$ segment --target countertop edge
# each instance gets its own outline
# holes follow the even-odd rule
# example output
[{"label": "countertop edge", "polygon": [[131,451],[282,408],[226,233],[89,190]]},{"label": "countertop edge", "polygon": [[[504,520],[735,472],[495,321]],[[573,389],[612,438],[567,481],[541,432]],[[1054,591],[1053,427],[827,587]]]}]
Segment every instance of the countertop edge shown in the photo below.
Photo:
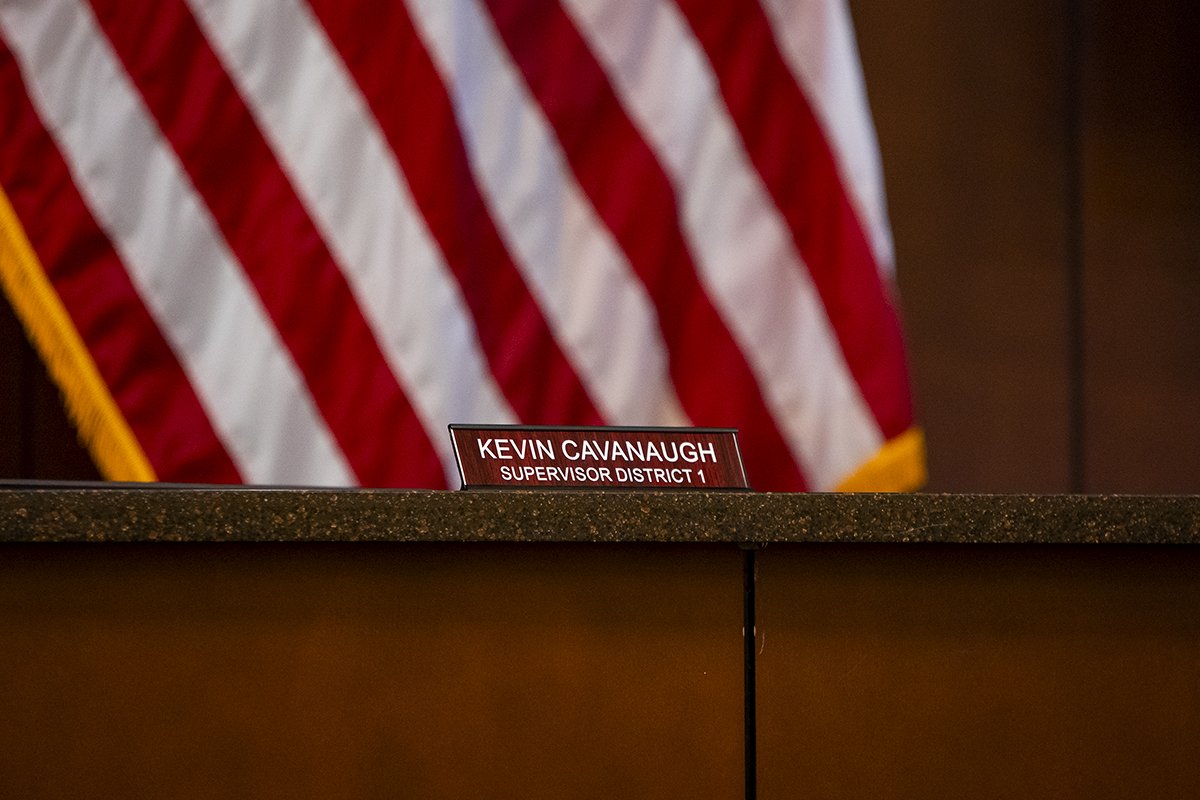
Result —
[{"label": "countertop edge", "polygon": [[723,543],[754,545],[781,543],[956,544],[1200,544],[1200,496],[1091,495],[807,494],[720,492],[538,491],[446,491],[90,484],[0,487],[0,543],[69,542],[524,542]]}]

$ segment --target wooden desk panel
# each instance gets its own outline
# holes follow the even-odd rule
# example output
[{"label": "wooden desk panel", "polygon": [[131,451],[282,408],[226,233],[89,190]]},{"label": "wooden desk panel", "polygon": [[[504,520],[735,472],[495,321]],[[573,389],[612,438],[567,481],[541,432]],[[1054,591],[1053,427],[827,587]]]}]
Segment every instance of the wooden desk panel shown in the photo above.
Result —
[{"label": "wooden desk panel", "polygon": [[742,788],[741,552],[734,545],[444,544],[224,544],[5,545],[0,570],[0,797],[423,797],[604,797],[738,797]]},{"label": "wooden desk panel", "polygon": [[1200,798],[1200,547],[914,546],[770,545],[758,555],[758,739],[760,797],[851,798]]}]

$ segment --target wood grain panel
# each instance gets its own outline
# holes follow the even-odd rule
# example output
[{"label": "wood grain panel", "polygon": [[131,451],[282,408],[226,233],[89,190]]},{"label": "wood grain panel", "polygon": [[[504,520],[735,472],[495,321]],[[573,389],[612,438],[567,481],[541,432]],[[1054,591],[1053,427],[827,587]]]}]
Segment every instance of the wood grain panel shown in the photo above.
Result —
[{"label": "wood grain panel", "polygon": [[1085,230],[1086,256],[1088,485],[1092,490],[1107,492],[1200,492],[1200,123],[1200,75],[1196,68],[1200,29],[1193,5],[1179,0],[1153,0],[1133,5],[1112,2],[1087,4],[1085,67]]},{"label": "wood grain panel", "polygon": [[5,298],[0,293],[0,477],[14,478],[22,476],[24,469],[22,462],[23,446],[23,429],[22,425],[25,360],[27,356],[19,324]]},{"label": "wood grain panel", "polygon": [[967,547],[783,546],[765,548],[759,556],[758,656],[760,797],[851,798],[1192,798],[1200,796],[1200,763],[1194,753],[1200,730],[1200,548]]},{"label": "wood grain panel", "polygon": [[735,547],[494,545],[356,546],[8,546],[0,567],[0,797],[318,797],[323,798],[736,797],[742,788],[741,552]]},{"label": "wood grain panel", "polygon": [[99,473],[86,450],[77,439],[74,428],[67,418],[60,394],[31,346],[6,298],[0,295],[0,478],[83,480],[98,480]]},{"label": "wood grain panel", "polygon": [[862,59],[882,151],[920,419],[926,428],[930,455],[930,489],[949,491],[1060,491],[1068,488],[1065,242],[1065,100],[1064,21],[1057,6],[1026,0],[1014,3],[954,3],[883,4],[852,2]]},{"label": "wood grain panel", "polygon": [[78,438],[74,427],[67,417],[60,392],[31,349],[29,374],[32,378],[25,388],[31,395],[32,423],[25,435],[29,437],[29,476],[38,479],[99,480],[100,474],[89,454]]}]

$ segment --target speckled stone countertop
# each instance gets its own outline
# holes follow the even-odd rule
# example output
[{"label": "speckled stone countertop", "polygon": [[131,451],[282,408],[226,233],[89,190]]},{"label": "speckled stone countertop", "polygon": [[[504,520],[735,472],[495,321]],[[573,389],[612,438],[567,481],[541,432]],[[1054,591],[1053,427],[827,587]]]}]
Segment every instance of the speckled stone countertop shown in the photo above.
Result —
[{"label": "speckled stone countertop", "polygon": [[1091,543],[1200,544],[1200,497],[1092,496],[944,495],[568,492],[445,492],[390,490],[269,489],[106,485],[0,488],[0,542],[273,541],[513,542],[946,543]]}]

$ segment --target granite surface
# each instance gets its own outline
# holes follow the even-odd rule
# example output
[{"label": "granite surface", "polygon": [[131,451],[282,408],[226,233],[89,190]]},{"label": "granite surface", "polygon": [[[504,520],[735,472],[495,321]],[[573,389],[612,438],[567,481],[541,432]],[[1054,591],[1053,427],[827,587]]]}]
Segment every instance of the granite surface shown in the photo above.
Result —
[{"label": "granite surface", "polygon": [[0,542],[215,541],[573,542],[886,543],[1085,543],[1200,544],[1200,496],[1091,496],[799,494],[663,492],[462,492],[184,487],[89,484],[69,486],[0,488]]}]

